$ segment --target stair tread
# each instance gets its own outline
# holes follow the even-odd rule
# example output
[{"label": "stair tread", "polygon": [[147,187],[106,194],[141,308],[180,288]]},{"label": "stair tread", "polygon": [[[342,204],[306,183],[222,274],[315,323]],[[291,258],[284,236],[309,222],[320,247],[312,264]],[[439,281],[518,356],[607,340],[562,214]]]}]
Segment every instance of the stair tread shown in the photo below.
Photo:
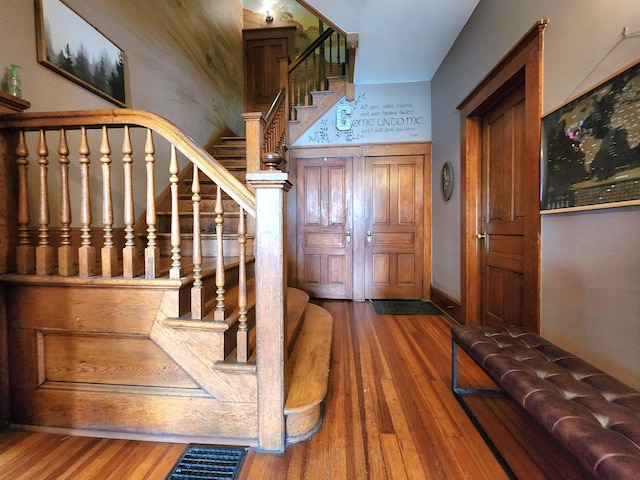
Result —
[{"label": "stair tread", "polygon": [[314,304],[308,304],[305,315],[305,320],[289,360],[291,370],[289,391],[285,403],[285,416],[306,411],[318,406],[326,397],[330,364],[333,324],[333,318],[326,310]]},{"label": "stair tread", "polygon": [[290,356],[303,323],[305,310],[309,301],[309,295],[305,292],[299,289],[293,288],[287,288],[286,325],[287,352],[287,356]]}]

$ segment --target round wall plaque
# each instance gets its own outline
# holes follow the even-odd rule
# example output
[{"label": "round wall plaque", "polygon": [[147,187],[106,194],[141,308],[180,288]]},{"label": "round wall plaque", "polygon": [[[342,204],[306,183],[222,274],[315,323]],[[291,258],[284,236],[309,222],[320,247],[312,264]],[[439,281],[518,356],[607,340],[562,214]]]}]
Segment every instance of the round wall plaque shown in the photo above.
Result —
[{"label": "round wall plaque", "polygon": [[453,190],[454,181],[453,170],[451,165],[448,161],[442,166],[441,177],[441,191],[444,201],[448,201],[451,197]]}]

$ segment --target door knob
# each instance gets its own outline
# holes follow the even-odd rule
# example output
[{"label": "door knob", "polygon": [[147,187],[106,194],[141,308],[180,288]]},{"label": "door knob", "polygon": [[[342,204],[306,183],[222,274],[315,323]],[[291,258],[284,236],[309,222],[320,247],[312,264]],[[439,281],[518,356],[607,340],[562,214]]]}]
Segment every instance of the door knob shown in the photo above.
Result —
[{"label": "door knob", "polygon": [[486,232],[481,232],[483,233],[477,233],[476,235],[476,239],[480,241],[484,241],[487,237]]},{"label": "door knob", "polygon": [[367,242],[369,242],[369,244],[372,240],[372,233],[371,231],[367,231],[366,234],[367,238]]},{"label": "door knob", "polygon": [[351,242],[351,232],[349,231],[347,231],[345,235],[346,236],[346,240],[347,244],[350,244]]}]

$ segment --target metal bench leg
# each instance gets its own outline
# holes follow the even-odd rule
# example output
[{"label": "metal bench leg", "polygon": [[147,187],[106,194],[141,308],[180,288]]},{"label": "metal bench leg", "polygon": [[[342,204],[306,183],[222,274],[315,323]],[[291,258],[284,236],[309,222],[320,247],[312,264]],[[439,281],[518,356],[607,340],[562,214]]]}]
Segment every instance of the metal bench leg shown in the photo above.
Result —
[{"label": "metal bench leg", "polygon": [[452,339],[452,391],[458,395],[467,394],[474,394],[497,395],[504,395],[504,392],[500,390],[488,389],[465,389],[457,387],[457,348],[458,346],[456,341]]},{"label": "metal bench leg", "polygon": [[457,386],[457,343],[452,339],[452,390],[456,399],[476,429],[483,439],[485,443],[503,469],[510,480],[518,480],[518,478],[499,451],[497,447],[468,405],[463,400],[462,395],[469,394],[504,395],[504,392],[500,390],[482,389],[462,389]]}]

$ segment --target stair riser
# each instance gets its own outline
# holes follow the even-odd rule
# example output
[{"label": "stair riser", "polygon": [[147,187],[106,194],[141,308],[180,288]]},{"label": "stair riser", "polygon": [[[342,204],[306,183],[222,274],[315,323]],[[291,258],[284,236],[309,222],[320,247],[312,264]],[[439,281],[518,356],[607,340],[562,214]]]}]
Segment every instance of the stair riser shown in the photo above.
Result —
[{"label": "stair riser", "polygon": [[222,157],[229,156],[239,156],[246,155],[246,144],[241,144],[239,145],[214,145],[212,151],[214,157],[219,160],[218,156]]}]

